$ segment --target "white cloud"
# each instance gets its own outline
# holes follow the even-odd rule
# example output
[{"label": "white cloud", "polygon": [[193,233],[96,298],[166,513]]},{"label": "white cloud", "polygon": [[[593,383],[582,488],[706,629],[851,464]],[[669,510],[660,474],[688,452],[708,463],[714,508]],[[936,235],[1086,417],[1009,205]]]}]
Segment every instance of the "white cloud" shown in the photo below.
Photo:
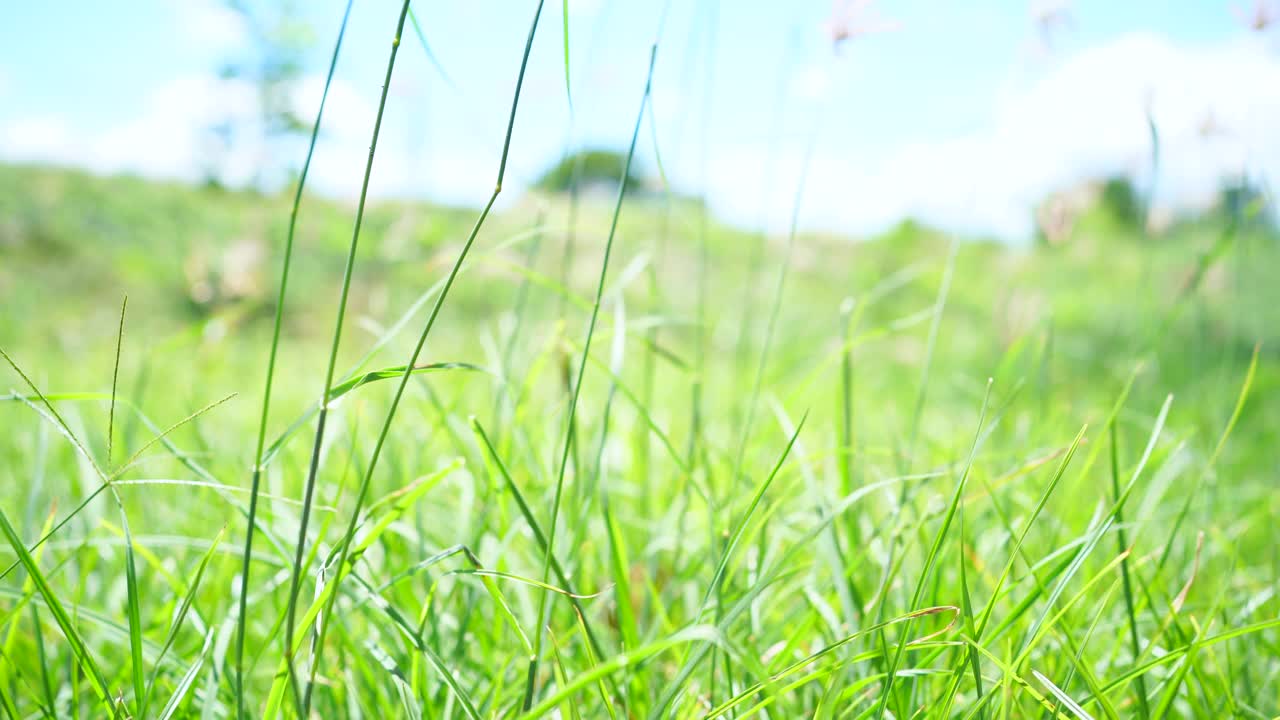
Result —
[{"label": "white cloud", "polygon": [[[322,129],[326,134],[353,139],[369,133],[377,113],[373,98],[366,98],[347,82],[335,78],[330,87],[325,106]],[[313,121],[324,91],[325,77],[320,74],[312,74],[304,77],[298,82],[291,98],[294,111],[309,124]]]},{"label": "white cloud", "polygon": [[[415,144],[421,134],[421,114],[403,105],[412,101],[408,95],[397,95],[393,89],[383,120],[370,188],[372,197],[412,197],[426,194],[442,201],[459,203],[482,202],[484,193],[491,189],[497,157],[489,160],[486,147],[478,147],[471,136],[457,141],[433,143],[424,149]],[[334,78],[325,106],[322,127],[308,181],[310,187],[329,196],[353,198],[358,196],[369,151],[369,143],[377,112],[377,97],[371,92],[366,95],[345,80]],[[313,121],[324,88],[324,76],[314,75],[300,80],[294,100],[295,111],[309,124]],[[295,143],[283,151],[286,165],[301,163],[306,145]]]},{"label": "white cloud", "polygon": [[[208,150],[208,127],[225,119],[235,124],[256,123],[256,95],[253,87],[244,81],[199,75],[178,78],[160,87],[145,100],[139,113],[127,122],[108,129],[89,142],[89,166],[96,170],[110,172],[129,170],[150,176],[192,179],[200,173]],[[251,142],[237,142],[219,161],[229,182],[243,182],[252,176],[261,145]]]},{"label": "white cloud", "polygon": [[[1029,233],[1033,206],[1051,191],[1115,171],[1134,173],[1144,182],[1151,148],[1144,112],[1149,102],[1160,130],[1161,160],[1156,200],[1164,205],[1193,205],[1212,194],[1224,173],[1280,174],[1280,57],[1250,36],[1213,47],[1185,48],[1157,35],[1136,33],[1072,54],[1036,77],[1006,89],[979,131],[921,138],[893,145],[821,143],[813,161],[803,203],[802,224],[858,232],[878,231],[909,215],[946,228],[1018,237]],[[220,118],[231,117],[251,129],[220,158],[229,182],[251,179],[269,148],[251,138],[257,118],[256,92],[245,81],[190,74],[152,90],[128,121],[103,128],[78,122],[92,119],[68,114],[21,117],[0,128],[0,158],[82,165],[101,172],[133,171],[151,176],[198,179],[209,153],[207,128]],[[421,119],[396,106],[405,99],[391,98],[371,189],[376,196],[428,194],[452,202],[480,202],[489,190],[498,147],[469,138],[430,143],[421,151],[413,150]],[[712,202],[724,216],[750,222],[765,215],[771,227],[785,227],[801,166],[804,140],[771,150],[772,138],[748,137],[713,142],[709,170]],[[328,194],[350,197],[358,193],[377,97],[339,78],[330,91],[323,132],[312,171],[314,187]],[[668,87],[659,90],[659,127],[666,129],[680,122],[688,100]],[[304,76],[294,99],[300,116],[310,119],[318,105],[323,76]],[[302,157],[297,143],[274,148],[273,166],[295,165]],[[816,69],[797,88],[822,80]],[[799,132],[810,124],[797,118],[792,129]],[[681,164],[674,149],[667,170]],[[765,164],[779,171],[766,179]],[[825,124],[834,131],[842,117]]]},{"label": "white cloud", "polygon": [[[222,169],[223,180],[237,185],[253,178],[265,147],[256,139],[257,99],[255,89],[246,81],[194,74],[178,77],[156,88],[142,100],[135,115],[122,122],[100,128],[85,128],[74,122],[75,118],[65,114],[19,118],[0,128],[0,156],[16,160],[80,166],[101,173],[131,172],[151,177],[199,180],[211,163]],[[222,121],[229,121],[233,127],[241,128],[228,148],[220,150],[212,145],[211,126]]]},{"label": "white cloud", "polygon": [[814,102],[829,95],[833,88],[833,80],[829,64],[812,62],[803,66],[792,81],[790,91],[793,96],[806,101]]},{"label": "white cloud", "polygon": [[61,164],[70,164],[76,161],[73,150],[73,133],[66,119],[58,115],[38,115],[19,119],[0,129],[0,156],[20,162],[49,162]]},{"label": "white cloud", "polygon": [[575,15],[587,18],[595,16],[601,9],[603,5],[603,0],[570,0],[568,4],[571,15]]},{"label": "white cloud", "polygon": [[205,48],[214,51],[225,51],[243,47],[248,41],[249,32],[242,16],[234,10],[215,0],[178,0],[172,5],[177,14],[179,27],[178,31],[184,38],[193,39]]},{"label": "white cloud", "polygon": [[[202,74],[179,76],[150,92],[139,105],[137,112],[124,122],[87,132],[78,130],[66,115],[43,115],[20,118],[0,128],[0,157],[20,161],[82,166],[101,173],[132,172],[151,177],[196,180],[210,167],[220,168],[223,180],[234,185],[249,182],[261,168],[278,168],[301,160],[289,145],[269,148],[262,140],[256,89],[247,81]],[[340,194],[350,194],[350,177],[362,167],[375,107],[345,82],[335,79],[326,107],[321,151],[343,165],[330,162],[328,190]],[[294,102],[301,117],[313,117],[323,88],[323,76],[306,76],[300,81]],[[234,129],[230,144],[219,148],[210,129],[224,121]],[[268,151],[288,158],[283,164]]]},{"label": "white cloud", "polygon": [[[1258,38],[1246,37],[1217,47],[1185,48],[1154,34],[1134,33],[1072,55],[1030,83],[1006,92],[983,129],[968,134],[918,139],[880,152],[875,160],[819,153],[813,162],[804,203],[806,223],[863,232],[878,230],[908,215],[945,227],[1017,237],[1029,234],[1033,206],[1050,192],[1106,173],[1125,172],[1147,181],[1151,144],[1145,113],[1149,102],[1160,133],[1157,204],[1183,206],[1199,204],[1215,190],[1223,176],[1246,171],[1280,175],[1280,138],[1273,129],[1280,125],[1280,59]],[[759,148],[731,148],[717,163],[717,206],[740,217],[756,217],[760,172],[747,160],[767,152]],[[797,149],[784,158],[775,188],[794,188],[801,163]],[[1214,137],[1204,136],[1208,117],[1222,132]],[[779,226],[788,208],[779,207],[771,215]],[[778,194],[789,207],[790,192]]]}]

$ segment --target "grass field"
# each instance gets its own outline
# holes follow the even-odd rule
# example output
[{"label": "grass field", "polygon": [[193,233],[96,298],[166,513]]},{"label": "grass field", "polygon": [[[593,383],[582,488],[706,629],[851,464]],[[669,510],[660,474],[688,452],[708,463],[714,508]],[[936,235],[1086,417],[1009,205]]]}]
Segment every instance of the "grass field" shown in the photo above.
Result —
[{"label": "grass field", "polygon": [[[1012,246],[944,235],[911,223],[864,241],[818,234],[762,235],[706,214],[694,200],[656,196],[581,201],[529,194],[472,230],[480,211],[412,203],[370,204],[354,244],[355,206],[303,195],[290,263],[284,261],[293,196],[205,189],[36,167],[0,166],[0,350],[0,469],[11,480],[0,507],[5,569],[0,585],[0,708],[15,717],[1103,718],[1276,717],[1280,712],[1279,484],[1280,248],[1275,233],[1250,219],[1209,213],[1148,238],[1091,209],[1062,245]],[[275,357],[269,409],[263,404],[269,357]],[[278,356],[272,351],[275,312],[283,307]],[[280,267],[291,272],[280,306]]]}]

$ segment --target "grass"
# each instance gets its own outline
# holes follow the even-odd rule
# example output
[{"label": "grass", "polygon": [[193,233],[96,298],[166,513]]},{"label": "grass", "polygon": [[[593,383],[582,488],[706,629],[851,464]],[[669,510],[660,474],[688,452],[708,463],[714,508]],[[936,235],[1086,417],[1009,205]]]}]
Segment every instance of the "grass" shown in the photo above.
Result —
[{"label": "grass", "polygon": [[[686,197],[617,193],[614,203],[532,194],[495,213],[522,87],[517,83],[493,194],[479,211],[406,203],[340,204],[305,195],[301,181],[286,196],[199,189],[45,168],[0,166],[0,341],[11,384],[0,389],[0,465],[14,488],[0,505],[6,569],[0,576],[0,709],[10,717],[998,718],[1273,717],[1280,713],[1280,567],[1274,438],[1280,433],[1280,296],[1271,274],[1280,257],[1276,235],[1254,222],[1205,214],[1154,238],[1130,231],[1093,208],[1064,245],[1019,247],[946,237],[911,222],[865,241],[795,231],[780,239],[722,223]],[[267,251],[259,267],[231,263],[245,241]],[[651,112],[644,87],[633,138]]]}]

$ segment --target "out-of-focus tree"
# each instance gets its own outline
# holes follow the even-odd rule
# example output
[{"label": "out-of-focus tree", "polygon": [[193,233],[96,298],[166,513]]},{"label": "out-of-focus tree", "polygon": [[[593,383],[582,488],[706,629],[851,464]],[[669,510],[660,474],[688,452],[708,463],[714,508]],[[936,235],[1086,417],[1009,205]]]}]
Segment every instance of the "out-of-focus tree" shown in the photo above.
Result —
[{"label": "out-of-focus tree", "polygon": [[[588,149],[576,152],[565,157],[543,173],[534,186],[542,190],[552,192],[565,192],[576,186],[580,189],[589,189],[602,186],[609,189],[615,188],[626,169],[626,154],[614,151],[601,149]],[[635,171],[633,166],[627,180],[629,187],[639,189],[643,186],[643,180]]]},{"label": "out-of-focus tree", "polygon": [[1236,177],[1224,181],[1219,189],[1216,205],[1216,209],[1225,220],[1248,226],[1270,228],[1273,224],[1273,214],[1269,212],[1268,199],[1265,190],[1247,177]]},{"label": "out-of-focus tree", "polygon": [[1117,225],[1126,229],[1139,229],[1143,227],[1145,214],[1144,205],[1132,181],[1126,176],[1114,176],[1107,179],[1102,185],[1098,202],[1101,210]]},{"label": "out-of-focus tree", "polygon": [[[226,172],[226,161],[234,143],[244,143],[251,147],[267,149],[281,139],[300,135],[308,130],[307,122],[295,110],[294,93],[302,77],[304,52],[313,38],[312,28],[301,12],[302,5],[294,0],[224,0],[225,7],[238,17],[245,31],[246,42],[227,56],[219,68],[219,76],[224,81],[239,81],[253,87],[255,97],[256,117],[227,112],[210,127],[217,147],[205,169],[206,181],[219,184]],[[274,153],[263,151],[256,154],[250,180],[256,186],[268,176],[284,169],[271,164]]]}]

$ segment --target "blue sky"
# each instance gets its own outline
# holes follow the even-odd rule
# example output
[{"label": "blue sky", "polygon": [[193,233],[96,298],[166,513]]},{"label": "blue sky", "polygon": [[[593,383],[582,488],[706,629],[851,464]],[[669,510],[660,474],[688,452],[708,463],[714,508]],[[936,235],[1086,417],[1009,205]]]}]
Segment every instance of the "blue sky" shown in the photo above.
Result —
[{"label": "blue sky", "polygon": [[[1203,203],[1224,174],[1280,172],[1280,141],[1271,130],[1280,122],[1280,48],[1270,32],[1251,32],[1241,18],[1251,7],[1215,1],[1105,1],[888,0],[847,3],[873,31],[834,48],[826,30],[834,14],[831,1],[688,0],[672,2],[664,23],[662,3],[651,0],[571,0],[570,11],[573,113],[565,97],[560,1],[548,0],[537,36],[512,148],[509,182],[529,182],[568,145],[625,145],[640,98],[650,42],[660,41],[652,126],[639,149],[644,166],[654,169],[654,137],[668,175],[678,190],[707,193],[715,210],[737,225],[781,227],[788,215],[810,142],[815,147],[800,218],[805,226],[869,234],[910,215],[954,230],[1024,237],[1030,232],[1031,207],[1046,194],[1092,176],[1128,171],[1147,184],[1150,147],[1143,108],[1150,106],[1161,132],[1163,161],[1156,179],[1157,203],[1173,208]],[[0,160],[56,163],[163,177],[196,178],[207,150],[204,128],[223,114],[253,117],[252,89],[216,76],[221,60],[246,50],[246,33],[236,16],[210,0],[137,0],[126,5],[78,0],[66,4],[24,3],[8,9],[0,49]],[[454,203],[479,204],[489,193],[533,0],[419,1],[413,6],[450,82],[431,66],[417,41],[407,36],[397,67],[372,187],[379,196],[428,197]],[[317,191],[341,197],[356,194],[399,2],[356,0],[313,174]],[[312,114],[342,11],[342,0],[300,2],[316,30],[296,104],[304,117]],[[264,163],[296,165],[302,150],[242,141],[223,158],[230,181],[243,180]],[[1066,18],[1046,41],[1035,18],[1048,10]]]}]

